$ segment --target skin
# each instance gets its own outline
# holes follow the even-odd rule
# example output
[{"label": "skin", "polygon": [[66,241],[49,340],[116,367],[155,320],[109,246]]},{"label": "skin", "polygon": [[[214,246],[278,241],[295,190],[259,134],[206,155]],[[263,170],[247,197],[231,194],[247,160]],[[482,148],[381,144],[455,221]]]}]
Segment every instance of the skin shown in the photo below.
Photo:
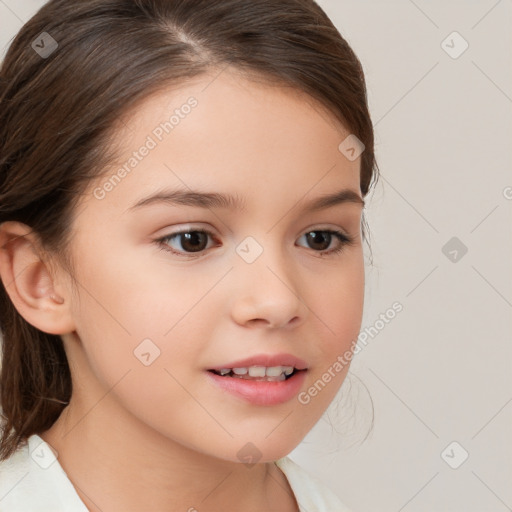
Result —
[{"label": "skin", "polygon": [[[106,178],[93,182],[74,213],[71,252],[75,265],[76,289],[64,267],[45,255],[27,226],[11,221],[0,226],[1,243],[23,234],[1,252],[0,271],[14,305],[27,321],[43,331],[61,335],[72,370],[73,397],[55,424],[40,436],[58,452],[59,461],[90,511],[194,510],[222,511],[228,503],[233,510],[294,512],[299,509],[286,478],[273,462],[293,450],[320,418],[339,389],[348,371],[348,365],[305,406],[295,398],[281,405],[255,406],[210,384],[205,369],[259,353],[291,353],[307,361],[309,368],[301,392],[313,385],[357,337],[361,325],[364,289],[364,266],[361,229],[362,204],[346,203],[313,213],[305,213],[302,203],[345,187],[360,194],[360,159],[349,161],[337,148],[350,132],[314,100],[295,90],[247,80],[232,70],[203,76],[178,90],[167,90],[151,96],[124,117],[115,136],[123,153],[109,177],[141,146],[154,128],[194,95],[199,105],[101,201],[92,193]],[[140,199],[163,187],[180,187],[236,194],[245,200],[246,212],[156,204],[132,211],[127,210]],[[209,229],[213,234],[200,258],[189,257],[182,237],[167,243],[183,257],[161,249],[156,239],[189,227]],[[354,238],[340,253],[319,255],[341,245],[334,235],[323,246],[314,244],[304,233],[340,229]],[[160,349],[160,356],[147,367],[134,356],[134,350],[147,337]],[[261,245],[263,253],[249,265],[234,250],[249,235]],[[256,466],[242,465],[236,453],[249,441],[262,453]]]}]

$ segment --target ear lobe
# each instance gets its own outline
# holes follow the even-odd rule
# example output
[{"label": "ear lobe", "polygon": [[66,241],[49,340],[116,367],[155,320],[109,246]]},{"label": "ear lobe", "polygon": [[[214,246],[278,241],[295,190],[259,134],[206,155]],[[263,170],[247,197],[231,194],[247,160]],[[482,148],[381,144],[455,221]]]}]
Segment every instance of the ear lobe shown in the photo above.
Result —
[{"label": "ear lobe", "polygon": [[30,227],[18,222],[8,221],[0,224],[0,277],[8,294],[16,309],[26,321],[41,331],[51,334],[63,334],[71,332],[75,329],[69,306],[69,300],[65,300],[55,289],[54,277],[51,273],[49,267],[42,257],[39,241],[37,236]]}]

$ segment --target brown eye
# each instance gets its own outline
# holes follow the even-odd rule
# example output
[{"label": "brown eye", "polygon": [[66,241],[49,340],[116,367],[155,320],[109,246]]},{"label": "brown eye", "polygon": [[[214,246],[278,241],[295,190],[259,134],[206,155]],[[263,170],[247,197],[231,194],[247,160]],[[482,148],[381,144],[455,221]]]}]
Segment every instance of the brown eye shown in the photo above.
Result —
[{"label": "brown eye", "polygon": [[[321,256],[342,251],[345,246],[354,243],[353,239],[340,231],[332,230],[312,230],[303,235],[306,239],[308,246],[316,252],[319,252]],[[329,250],[328,249],[331,245],[333,239],[338,242],[337,246]]]},{"label": "brown eye", "polygon": [[210,232],[200,229],[195,230],[188,230],[182,231],[168,235],[157,240],[163,249],[174,253],[180,255],[199,253],[205,250],[208,245],[208,238],[213,236]]},{"label": "brown eye", "polygon": [[199,232],[191,232],[189,233],[182,233],[178,235],[178,239],[182,248],[187,252],[197,252],[205,249],[207,245],[208,240],[207,236],[203,233]]},{"label": "brown eye", "polygon": [[312,231],[305,234],[307,240],[311,247],[316,250],[322,251],[327,250],[330,245],[332,238],[331,233],[324,231]]}]

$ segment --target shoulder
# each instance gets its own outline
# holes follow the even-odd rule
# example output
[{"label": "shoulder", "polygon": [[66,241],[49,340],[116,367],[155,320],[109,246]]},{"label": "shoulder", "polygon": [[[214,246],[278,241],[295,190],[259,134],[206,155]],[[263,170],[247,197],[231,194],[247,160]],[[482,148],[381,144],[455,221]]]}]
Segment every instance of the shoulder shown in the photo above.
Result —
[{"label": "shoulder", "polygon": [[338,496],[316,477],[311,474],[288,457],[284,457],[274,462],[285,475],[293,491],[301,512],[352,512],[339,500]]},{"label": "shoulder", "polygon": [[23,487],[23,480],[27,477],[30,472],[30,466],[28,454],[28,444],[26,440],[18,449],[18,450],[7,459],[0,462],[0,504],[4,504],[5,500],[7,500],[10,493],[14,493],[17,486]]},{"label": "shoulder", "polygon": [[87,509],[76,493],[71,483],[57,460],[57,456],[39,436],[33,435],[19,447],[17,451],[7,459],[0,462],[0,511],[5,512],[74,512],[87,512]]}]

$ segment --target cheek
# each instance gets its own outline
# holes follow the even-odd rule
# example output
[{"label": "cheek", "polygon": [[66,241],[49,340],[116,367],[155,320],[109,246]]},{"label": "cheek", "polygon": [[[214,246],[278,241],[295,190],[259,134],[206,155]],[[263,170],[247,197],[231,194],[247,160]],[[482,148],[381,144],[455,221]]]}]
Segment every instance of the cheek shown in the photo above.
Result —
[{"label": "cheek", "polygon": [[[209,291],[218,279],[218,275],[211,272],[187,272],[178,266],[171,267],[158,255],[154,265],[148,266],[147,255],[138,256],[135,252],[133,257],[121,257],[113,240],[110,251],[103,256],[83,250],[78,280],[85,285],[80,287],[80,301],[74,309],[78,335],[84,344],[84,349],[88,362],[96,376],[105,386],[110,387],[129,369],[137,370],[145,368],[144,363],[150,362],[150,368],[157,368],[166,376],[164,368],[174,372],[181,368],[199,368],[200,355],[208,343],[212,325],[216,322],[215,306],[207,296]],[[145,380],[137,390],[143,393]]]},{"label": "cheek", "polygon": [[346,264],[321,281],[324,285],[321,292],[316,292],[312,303],[315,307],[311,307],[316,315],[314,321],[319,327],[316,349],[317,353],[316,364],[299,398],[299,402],[309,413],[309,427],[312,428],[318,418],[327,408],[336,395],[343,383],[349,370],[355,344],[360,331],[364,304],[364,261],[355,250],[350,261],[347,257]]},{"label": "cheek", "polygon": [[[129,282],[122,280],[118,282],[111,282],[107,288],[90,286],[90,294],[82,295],[76,323],[77,333],[81,340],[91,366],[106,384],[112,384],[119,376],[120,372],[135,367],[148,366],[158,362],[158,366],[173,368],[183,365],[192,368],[197,365],[197,355],[208,340],[204,328],[208,312],[197,303],[197,295],[167,293],[160,288],[144,288],[148,282]],[[132,285],[141,285],[138,292],[132,291]]]},{"label": "cheek", "polygon": [[201,445],[212,430],[219,427],[189,393],[199,396],[201,403],[209,403],[196,391],[201,369],[201,356],[208,341],[207,315],[215,316],[207,311],[208,301],[199,302],[198,288],[183,295],[169,292],[162,282],[148,284],[141,274],[124,279],[119,271],[109,282],[96,275],[94,283],[90,281],[89,294],[82,294],[79,322],[77,332],[83,344],[83,359],[78,360],[83,381],[83,389],[92,390],[98,398],[108,392],[104,407],[109,407],[129,422],[135,418],[168,437],[190,446]]},{"label": "cheek", "polygon": [[316,295],[318,314],[324,335],[323,352],[332,356],[339,355],[349,348],[352,342],[357,339],[361,325],[364,302],[364,260],[355,253],[346,266],[340,266],[339,270],[329,273],[328,278],[323,280],[323,293]]},{"label": "cheek", "polygon": [[130,255],[123,254],[121,250],[116,251],[116,244],[114,239],[110,245],[102,244],[110,249],[104,256],[84,253],[78,279],[83,284],[81,292],[81,302],[76,311],[77,316],[99,324],[104,329],[132,338],[133,344],[139,339],[163,336],[186,318],[195,305],[208,290],[214,278],[186,271],[183,267],[166,265],[163,255],[156,255],[153,248],[135,251]]}]

